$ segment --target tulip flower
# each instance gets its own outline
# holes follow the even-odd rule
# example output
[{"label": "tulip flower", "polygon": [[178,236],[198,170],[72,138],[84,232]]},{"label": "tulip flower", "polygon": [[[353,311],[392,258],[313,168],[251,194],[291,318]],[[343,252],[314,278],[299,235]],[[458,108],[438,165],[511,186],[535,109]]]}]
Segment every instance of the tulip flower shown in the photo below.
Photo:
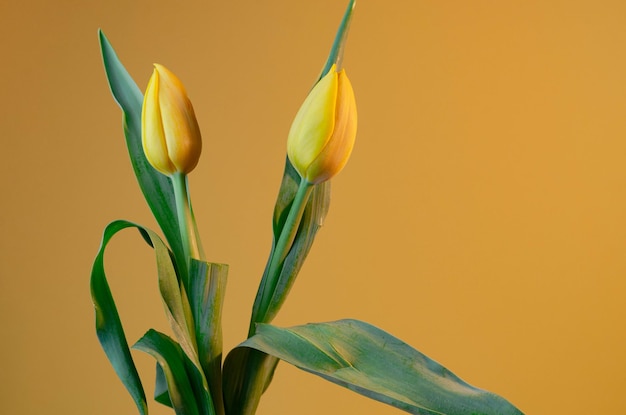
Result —
[{"label": "tulip flower", "polygon": [[162,173],[169,176],[175,173],[187,174],[193,170],[198,162],[202,147],[200,130],[191,103],[181,82],[174,74],[161,65],[155,63],[153,73],[149,81],[144,98],[142,113],[142,142],[145,155],[152,166]]},{"label": "tulip flower", "polygon": [[185,259],[184,263],[179,265],[185,273],[189,268],[191,258],[202,259],[203,255],[188,192],[187,176],[198,163],[202,147],[200,130],[191,103],[181,82],[176,76],[162,65],[154,64],[154,69],[145,93],[142,111],[142,143],[145,155],[150,164],[158,171],[170,177],[174,194],[178,222]]},{"label": "tulip flower", "polygon": [[302,178],[313,184],[317,184],[327,180],[339,173],[346,164],[354,145],[357,123],[357,114],[354,93],[350,82],[343,69],[338,73],[334,64],[329,71],[313,88],[303,103],[294,120],[290,130],[288,138],[287,151],[289,159]]}]

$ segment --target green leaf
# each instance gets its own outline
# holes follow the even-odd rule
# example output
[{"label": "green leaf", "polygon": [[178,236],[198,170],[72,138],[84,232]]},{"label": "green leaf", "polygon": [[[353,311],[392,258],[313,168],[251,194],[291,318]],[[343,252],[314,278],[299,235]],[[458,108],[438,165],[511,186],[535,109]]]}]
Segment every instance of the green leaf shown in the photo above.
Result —
[{"label": "green leaf", "polygon": [[[195,381],[193,374],[188,372],[196,368],[189,360],[178,344],[167,336],[151,329],[135,344],[132,348],[148,353],[154,357],[163,371],[167,384],[170,401],[177,415],[188,415],[215,414],[212,410],[208,410],[210,402],[206,401],[208,394],[202,394],[202,383],[198,384],[197,375]],[[199,404],[204,407],[205,411],[199,409]],[[200,399],[196,400],[197,395],[206,400]]]},{"label": "green leaf", "polygon": [[[285,172],[274,211],[273,222],[274,236],[270,256],[261,281],[253,309],[253,315],[251,319],[250,335],[256,322],[271,322],[282,306],[312,246],[316,233],[322,225],[330,204],[330,182],[325,182],[315,186],[308,201],[295,238],[277,275],[273,276],[268,275],[269,265],[275,252],[276,244],[284,227],[285,221],[294,200],[300,181],[300,177],[288,159],[286,159]],[[261,299],[265,291],[271,292],[271,300],[266,310],[260,310]]]},{"label": "green leaf", "polygon": [[285,301],[308,254],[311,248],[318,230],[322,225],[324,219],[328,211],[330,200],[330,182],[327,181],[316,186],[313,190],[308,204],[301,219],[300,226],[292,246],[285,259],[274,287],[270,304],[266,313],[265,321],[271,321],[277,314]]},{"label": "green leaf", "polygon": [[[158,235],[149,229],[138,227],[146,236],[150,244],[154,249],[156,257],[159,289],[165,308],[166,316],[175,335],[182,348],[189,358],[196,362],[198,361],[193,322],[186,294],[177,277],[173,260],[167,247]],[[199,361],[196,365],[200,368]]]},{"label": "green leaf", "polygon": [[356,0],[350,0],[347,7],[337,32],[326,62],[317,81],[328,73],[333,64],[337,64],[337,67],[341,67],[342,63],[345,46],[348,34],[354,8],[356,4]]},{"label": "green leaf", "polygon": [[[274,210],[273,223],[273,241],[269,259],[261,281],[253,307],[249,331],[249,335],[253,334],[255,323],[266,323],[271,322],[282,306],[309,252],[318,229],[322,225],[329,208],[330,200],[330,181],[315,185],[307,205],[296,236],[278,272],[269,276],[270,264],[274,255],[284,255],[284,252],[275,252],[276,245],[284,228],[285,222],[291,208],[301,180],[301,179],[287,157],[283,178]],[[356,0],[350,0],[338,29],[331,49],[321,73],[315,84],[329,71],[333,64],[341,65],[344,50]],[[271,297],[268,308],[263,304]]]},{"label": "green leaf", "polygon": [[94,305],[96,318],[96,333],[103,349],[118,376],[130,394],[138,408],[140,414],[144,415],[148,413],[147,403],[143,387],[130,352],[119,315],[108,284],[104,270],[104,252],[107,244],[114,235],[121,230],[136,225],[125,221],[117,221],[108,225],[104,232],[100,248],[93,265],[90,284],[92,300]]},{"label": "green leaf", "polygon": [[400,340],[381,330],[366,323],[354,320],[342,320],[336,322],[312,324],[285,329],[263,324],[258,325],[257,334],[240,345],[267,353],[307,371],[368,397],[396,407],[412,414],[429,415],[522,415],[520,411],[504,399],[494,394],[469,385],[447,369]]},{"label": "green leaf", "polygon": [[170,399],[167,387],[167,381],[165,377],[165,373],[159,363],[157,361],[156,366],[156,376],[154,397],[155,401],[160,403],[173,409],[173,405]]},{"label": "green leaf", "polygon": [[113,97],[122,110],[124,132],[131,162],[138,182],[142,192],[156,220],[163,232],[179,264],[185,264],[181,238],[177,219],[173,187],[169,178],[155,170],[148,162],[143,151],[141,133],[141,118],[143,99],[143,95],[123,65],[103,32],[99,30],[99,37],[103,62],[107,78]]},{"label": "green leaf", "polygon": [[[158,280],[160,292],[164,303],[166,314],[173,330],[187,359],[193,364],[202,384],[202,388],[208,394],[209,389],[200,364],[195,343],[194,328],[189,304],[183,288],[179,284],[171,253],[160,237],[151,230],[127,221],[115,221],[108,225],[105,230],[100,249],[94,262],[91,279],[91,291],[96,313],[96,329],[98,337],[104,350],[118,375],[134,399],[142,414],[146,413],[146,399],[140,380],[133,362],[119,316],[108,285],[104,268],[104,254],[106,247],[111,239],[117,232],[130,227],[137,228],[144,239],[154,250],[157,264]],[[157,374],[157,385],[159,379]]]},{"label": "green leaf", "polygon": [[[226,409],[226,413],[230,415],[253,415],[255,414],[262,395],[269,386],[273,377],[274,372],[279,360],[275,357],[254,349],[242,347],[238,347],[230,351],[224,363],[224,397]],[[249,368],[254,368],[256,376],[250,376]]]},{"label": "green leaf", "polygon": [[[253,336],[257,322],[270,322],[280,310],[312,246],[316,233],[323,223],[330,205],[330,181],[315,185],[312,190],[298,227],[293,243],[286,252],[276,252],[277,244],[283,231],[299,187],[301,179],[287,157],[284,172],[274,211],[273,222],[273,238],[271,251],[255,299],[251,316],[248,336]],[[274,358],[255,352],[240,352],[235,350],[230,353],[225,362],[224,379],[224,395],[229,415],[254,414],[262,393],[270,384],[277,362]],[[337,32],[331,51],[316,83],[329,71],[333,64],[340,66],[355,1],[349,0],[347,8]],[[270,275],[270,266],[275,255],[282,259],[277,270]]]},{"label": "green leaf", "polygon": [[186,284],[188,288],[191,311],[193,317],[195,334],[198,347],[199,362],[207,378],[214,403],[221,414],[222,396],[222,332],[221,317],[228,271],[228,265],[211,263],[191,258],[189,278]]}]

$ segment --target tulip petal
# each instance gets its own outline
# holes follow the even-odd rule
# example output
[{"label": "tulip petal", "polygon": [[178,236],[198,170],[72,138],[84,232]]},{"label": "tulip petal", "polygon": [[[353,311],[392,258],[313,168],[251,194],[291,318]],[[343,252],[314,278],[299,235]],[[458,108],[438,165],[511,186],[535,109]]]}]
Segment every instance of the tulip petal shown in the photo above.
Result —
[{"label": "tulip petal", "polygon": [[315,178],[317,183],[327,180],[339,173],[348,161],[353,148],[356,136],[357,119],[356,106],[353,89],[349,80],[345,74],[345,70],[341,70],[338,74],[338,90],[336,102],[334,118],[335,122],[333,131],[325,146],[320,152],[318,156],[311,164],[307,172],[307,177]]},{"label": "tulip petal", "polygon": [[159,101],[166,146],[170,161],[178,172],[187,173],[193,170],[198,162],[201,151],[200,131],[193,108],[182,83],[174,74],[162,65],[155,64],[155,69],[160,75]]},{"label": "tulip petal", "polygon": [[177,173],[187,174],[193,170],[198,163],[202,147],[200,131],[191,103],[181,82],[173,73],[161,65],[155,63],[153,73],[148,84],[144,100],[142,114],[142,140],[146,157],[155,169],[166,175]]},{"label": "tulip petal", "polygon": [[155,69],[149,81],[144,98],[142,113],[142,142],[145,154],[151,165],[162,173],[167,175],[171,174],[175,171],[174,167],[169,158],[163,128],[161,121],[161,111],[159,103],[159,97],[160,81],[159,72]]},{"label": "tulip petal", "polygon": [[307,171],[311,165],[326,145],[332,134],[335,122],[335,109],[338,83],[337,74],[334,68],[316,84],[305,100],[295,118],[290,131],[288,141],[288,154],[292,163],[303,177],[308,177]]}]

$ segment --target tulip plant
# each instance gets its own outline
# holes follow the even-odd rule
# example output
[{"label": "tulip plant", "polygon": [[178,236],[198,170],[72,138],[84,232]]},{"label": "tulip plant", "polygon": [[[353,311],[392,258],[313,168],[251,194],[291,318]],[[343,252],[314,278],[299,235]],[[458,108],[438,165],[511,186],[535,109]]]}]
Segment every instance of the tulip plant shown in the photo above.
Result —
[{"label": "tulip plant", "polygon": [[104,249],[115,234],[126,228],[136,228],[156,256],[159,290],[173,335],[150,329],[131,348],[153,355],[156,361],[155,401],[170,407],[179,415],[250,415],[254,414],[280,360],[366,396],[413,414],[486,415],[523,414],[503,398],[467,384],[444,367],[388,333],[361,321],[345,320],[283,328],[270,324],[281,308],[301,268],[329,206],[330,189],[329,182],[346,164],[355,141],[357,120],[356,104],[351,84],[341,64],[343,51],[355,1],[350,0],[322,73],[295,117],[287,139],[287,158],[273,217],[273,239],[270,253],[252,308],[248,337],[223,358],[221,316],[228,266],[206,261],[192,207],[187,178],[199,161],[202,145],[199,127],[190,101],[180,80],[161,64],[155,66],[144,96],[125,69],[105,36],[100,31],[100,43],[106,75],[113,95],[122,110],[126,141],[136,178],[164,236],[137,224],[120,220],[106,226],[91,274],[91,293],[95,309],[97,336],[109,360],[142,415],[148,414],[147,400],[106,277],[104,266]]}]

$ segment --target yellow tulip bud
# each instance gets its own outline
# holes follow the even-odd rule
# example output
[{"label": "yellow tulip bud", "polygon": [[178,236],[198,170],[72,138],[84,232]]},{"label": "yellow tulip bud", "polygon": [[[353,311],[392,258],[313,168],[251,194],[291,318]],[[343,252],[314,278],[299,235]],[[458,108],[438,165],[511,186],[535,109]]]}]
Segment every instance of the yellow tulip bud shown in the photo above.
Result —
[{"label": "yellow tulip bud", "polygon": [[344,71],[337,72],[334,64],[329,72],[315,85],[303,103],[294,120],[290,130],[288,138],[287,151],[289,159],[302,178],[313,184],[320,183],[329,179],[338,173],[345,166],[352,150],[356,136],[357,118],[356,104],[351,84]]},{"label": "yellow tulip bud", "polygon": [[198,162],[202,147],[200,130],[194,112],[192,105],[180,80],[171,72],[161,65],[155,63],[153,73],[149,81],[144,98],[142,113],[142,142],[145,155],[152,166],[165,175],[171,175],[175,173],[187,174],[193,170]]}]

